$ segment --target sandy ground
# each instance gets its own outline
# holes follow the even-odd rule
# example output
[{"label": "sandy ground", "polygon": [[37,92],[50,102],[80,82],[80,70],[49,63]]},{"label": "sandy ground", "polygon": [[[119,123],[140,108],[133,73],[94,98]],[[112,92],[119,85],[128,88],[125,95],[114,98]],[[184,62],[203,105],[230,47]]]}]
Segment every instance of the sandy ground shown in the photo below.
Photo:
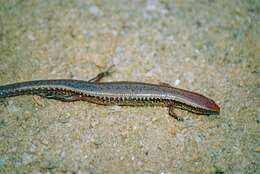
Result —
[{"label": "sandy ground", "polygon": [[198,92],[213,98],[221,107],[221,114],[217,116],[202,116],[183,111],[177,111],[178,115],[184,118],[183,123],[169,116],[166,108],[103,106],[82,102],[67,103],[30,96],[23,96],[0,100],[0,173],[30,173],[34,174],[49,173],[158,173],[162,174],[175,173],[260,173],[260,33],[260,0],[238,1],[194,0],[184,1],[180,0],[170,1],[166,0],[120,1],[50,0],[42,1],[0,0],[0,84],[4,84],[26,80],[68,78],[87,80],[112,64],[116,65],[115,72],[103,81],[127,80],[154,83],[164,82],[179,87]]}]

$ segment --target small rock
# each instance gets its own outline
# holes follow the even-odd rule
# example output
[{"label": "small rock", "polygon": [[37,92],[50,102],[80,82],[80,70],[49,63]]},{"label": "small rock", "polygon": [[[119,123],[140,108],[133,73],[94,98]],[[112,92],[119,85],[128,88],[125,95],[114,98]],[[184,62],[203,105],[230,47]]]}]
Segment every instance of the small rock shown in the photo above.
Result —
[{"label": "small rock", "polygon": [[178,86],[179,85],[181,81],[178,79],[176,79],[174,83],[175,86]]},{"label": "small rock", "polygon": [[34,144],[32,144],[30,148],[30,152],[35,152],[37,148],[38,147]]},{"label": "small rock", "polygon": [[0,160],[0,169],[4,166],[5,162],[5,160],[1,159]]},{"label": "small rock", "polygon": [[120,61],[121,63],[120,57],[116,56],[113,58],[113,64],[116,65],[120,64]]},{"label": "small rock", "polygon": [[81,170],[80,170],[76,173],[79,174],[85,174],[89,172]]},{"label": "small rock", "polygon": [[156,10],[158,6],[158,2],[155,0],[148,0],[145,8],[147,11],[155,11]]},{"label": "small rock", "polygon": [[19,107],[15,106],[12,101],[10,101],[7,107],[7,110],[11,113],[15,113],[19,111],[20,110]]},{"label": "small rock", "polygon": [[260,153],[260,146],[256,148],[255,151],[255,152]]},{"label": "small rock", "polygon": [[199,145],[202,141],[202,138],[198,135],[196,137],[195,135],[195,140]]},{"label": "small rock", "polygon": [[34,41],[35,39],[34,35],[32,34],[34,33],[29,33],[27,36],[29,40]]},{"label": "small rock", "polygon": [[42,142],[42,144],[47,145],[50,143],[45,139],[43,139]]},{"label": "small rock", "polygon": [[34,171],[30,174],[43,174],[39,171]]},{"label": "small rock", "polygon": [[95,17],[99,17],[103,15],[103,13],[97,6],[93,5],[91,6],[90,6],[89,10],[91,14],[95,16]]},{"label": "small rock", "polygon": [[25,152],[22,156],[22,164],[26,165],[32,162],[36,157],[33,155],[26,153]]}]

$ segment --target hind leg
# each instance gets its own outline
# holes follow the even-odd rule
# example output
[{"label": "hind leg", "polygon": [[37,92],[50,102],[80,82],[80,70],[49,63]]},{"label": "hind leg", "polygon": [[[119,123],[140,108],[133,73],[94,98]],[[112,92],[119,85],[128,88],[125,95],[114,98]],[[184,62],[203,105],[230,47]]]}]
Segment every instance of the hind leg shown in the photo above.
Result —
[{"label": "hind leg", "polygon": [[96,76],[93,78],[87,81],[90,82],[100,82],[101,79],[107,76],[111,75],[112,71],[111,72],[112,68],[116,65],[111,65],[107,70],[100,73]]},{"label": "hind leg", "polygon": [[174,106],[169,106],[169,115],[173,117],[177,120],[180,121],[184,121],[184,119],[176,115],[176,113],[174,111],[175,107],[174,109]]},{"label": "hind leg", "polygon": [[55,93],[42,93],[40,94],[36,94],[39,96],[50,99],[54,99],[66,102],[70,102],[75,101],[82,100],[82,96],[81,95],[73,94],[69,95],[71,94]]}]

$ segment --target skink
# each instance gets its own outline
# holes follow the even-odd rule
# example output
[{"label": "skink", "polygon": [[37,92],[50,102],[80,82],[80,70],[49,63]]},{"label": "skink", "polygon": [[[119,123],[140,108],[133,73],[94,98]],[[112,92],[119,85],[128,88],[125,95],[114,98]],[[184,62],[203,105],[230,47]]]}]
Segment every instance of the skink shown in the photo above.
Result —
[{"label": "skink", "polygon": [[169,114],[180,120],[174,112],[174,108],[180,108],[194,113],[206,115],[219,114],[220,110],[219,106],[211,99],[200,94],[186,90],[173,87],[167,84],[154,84],[135,82],[124,81],[110,82],[98,82],[108,72],[103,72],[96,77],[89,81],[73,80],[68,79],[46,80],[29,81],[4,85],[0,87],[0,98],[12,97],[22,95],[37,95],[42,97],[64,101],[76,101],[81,100],[93,103],[105,105],[136,106],[160,106],[169,108]]}]

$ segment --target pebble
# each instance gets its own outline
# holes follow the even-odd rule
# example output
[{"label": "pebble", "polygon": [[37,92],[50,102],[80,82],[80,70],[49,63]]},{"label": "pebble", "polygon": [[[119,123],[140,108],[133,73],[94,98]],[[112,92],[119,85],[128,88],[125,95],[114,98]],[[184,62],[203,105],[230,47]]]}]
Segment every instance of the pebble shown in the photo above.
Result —
[{"label": "pebble", "polygon": [[39,171],[34,171],[30,174],[43,174]]},{"label": "pebble", "polygon": [[0,169],[4,166],[5,162],[3,159],[0,159]]},{"label": "pebble", "polygon": [[79,174],[83,174],[88,173],[88,172],[81,170],[80,170],[76,173]]},{"label": "pebble", "polygon": [[176,135],[176,143],[178,144],[182,144],[184,141],[184,136],[182,134],[178,133]]},{"label": "pebble", "polygon": [[202,141],[202,138],[198,135],[195,136],[195,140],[199,145]]},{"label": "pebble", "polygon": [[22,164],[26,165],[32,162],[36,157],[33,155],[26,153],[25,152],[22,156]]},{"label": "pebble", "polygon": [[116,65],[120,64],[121,60],[120,57],[116,56],[113,58],[113,64]]},{"label": "pebble", "polygon": [[35,39],[34,35],[32,35],[34,34],[30,32],[27,36],[29,40],[34,41]]},{"label": "pebble", "polygon": [[99,17],[103,15],[103,13],[97,6],[94,5],[90,6],[89,11],[89,12],[96,17]]},{"label": "pebble", "polygon": [[20,108],[14,105],[12,101],[11,100],[8,104],[7,109],[10,113],[15,113],[19,111],[20,109]]},{"label": "pebble", "polygon": [[148,0],[145,8],[147,11],[155,11],[157,9],[158,3],[156,0]]},{"label": "pebble", "polygon": [[174,83],[175,86],[178,86],[179,85],[181,81],[178,79],[176,79]]},{"label": "pebble", "polygon": [[43,139],[42,142],[42,144],[47,145],[50,143],[45,139]]},{"label": "pebble", "polygon": [[260,153],[260,146],[256,148],[255,151],[255,152]]}]

